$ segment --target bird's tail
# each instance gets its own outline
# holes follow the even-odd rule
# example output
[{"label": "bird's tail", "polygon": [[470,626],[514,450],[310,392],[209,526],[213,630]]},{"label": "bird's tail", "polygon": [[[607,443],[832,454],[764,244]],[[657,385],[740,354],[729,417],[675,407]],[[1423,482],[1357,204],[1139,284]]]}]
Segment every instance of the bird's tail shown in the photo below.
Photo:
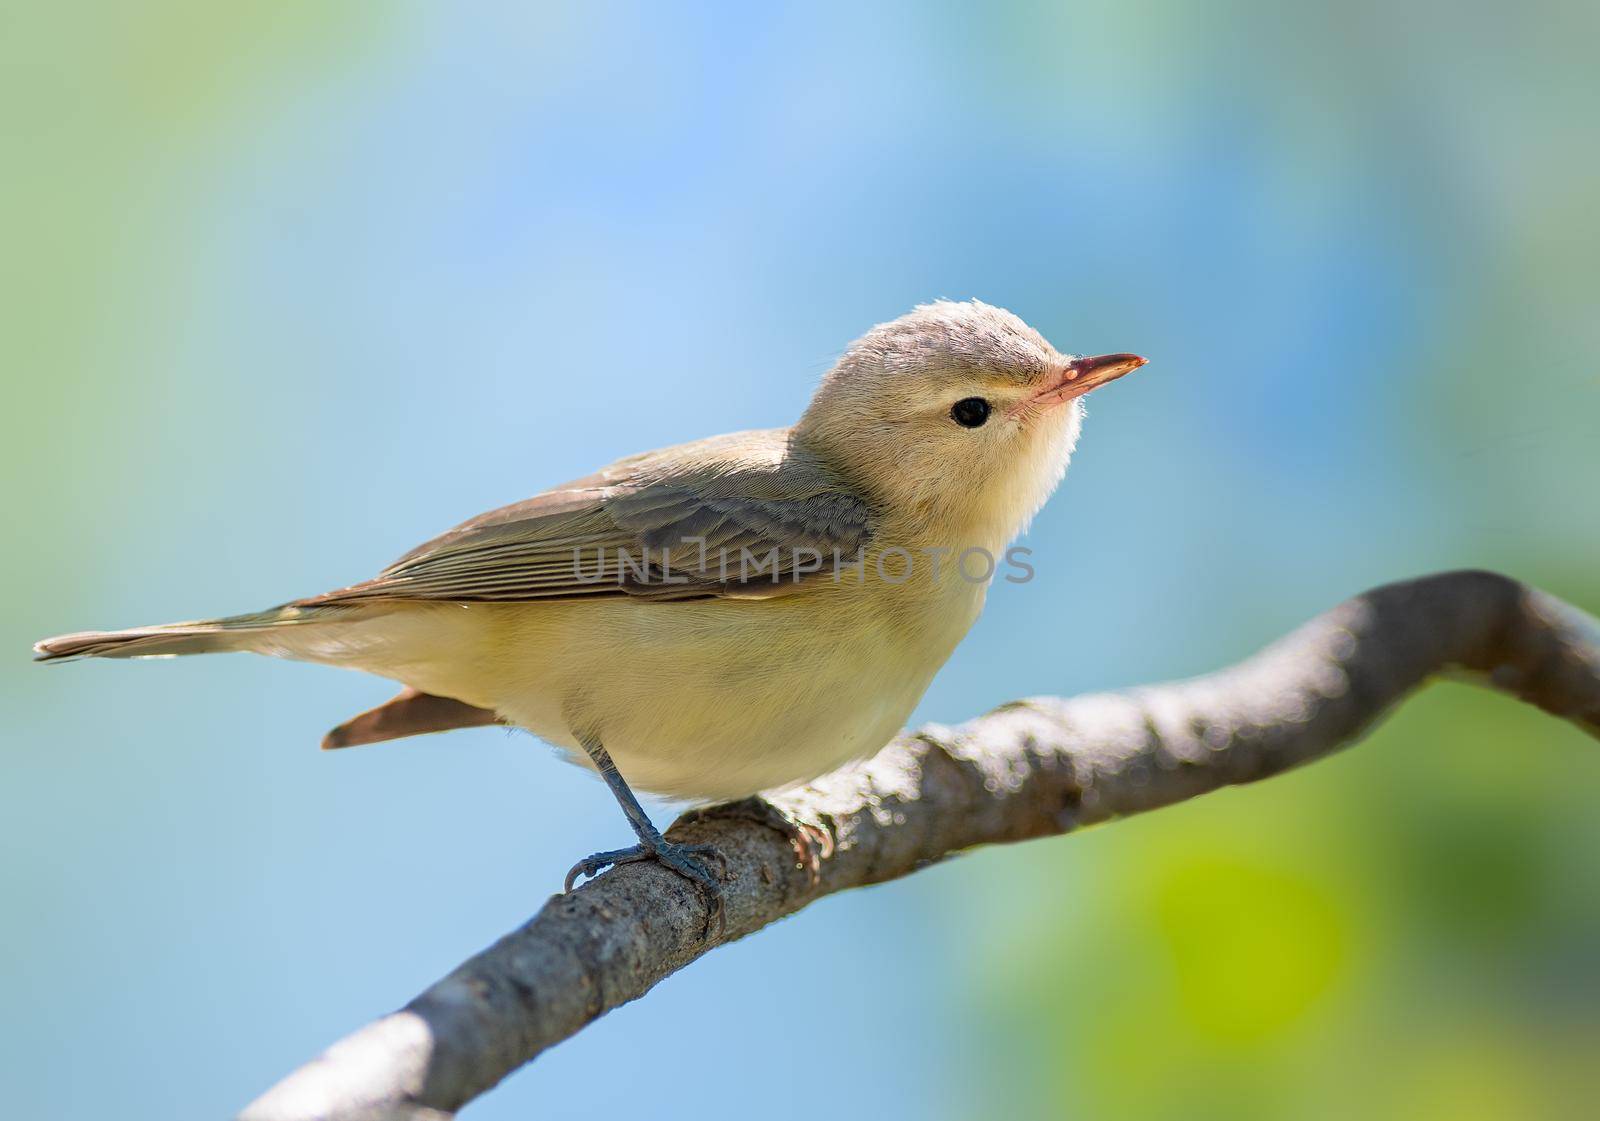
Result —
[{"label": "bird's tail", "polygon": [[253,650],[263,650],[263,639],[268,647],[275,645],[276,634],[281,628],[327,620],[339,608],[309,608],[287,605],[256,613],[116,631],[79,632],[45,639],[34,644],[35,660],[44,662],[89,657],[124,658],[165,657],[193,654]]}]

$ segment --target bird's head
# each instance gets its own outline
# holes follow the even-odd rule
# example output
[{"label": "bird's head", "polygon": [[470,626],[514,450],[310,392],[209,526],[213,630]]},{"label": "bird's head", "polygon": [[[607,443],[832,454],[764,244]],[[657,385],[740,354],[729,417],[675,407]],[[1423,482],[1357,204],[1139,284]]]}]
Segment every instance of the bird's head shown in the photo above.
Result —
[{"label": "bird's head", "polygon": [[957,543],[999,547],[1016,535],[1048,497],[1064,473],[1081,424],[1082,395],[1143,365],[1146,360],[1130,353],[1087,357],[1063,354],[1011,312],[976,301],[931,303],[871,330],[852,344],[824,379],[796,430],[796,438],[846,475],[892,513],[914,517],[934,536],[968,538]]}]

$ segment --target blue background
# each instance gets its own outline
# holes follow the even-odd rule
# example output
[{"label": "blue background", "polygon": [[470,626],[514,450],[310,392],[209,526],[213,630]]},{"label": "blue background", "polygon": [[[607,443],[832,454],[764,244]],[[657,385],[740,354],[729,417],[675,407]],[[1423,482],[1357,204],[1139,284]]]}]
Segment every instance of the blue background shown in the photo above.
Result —
[{"label": "blue background", "polygon": [[[1219,667],[1363,586],[1431,569],[1498,566],[1593,608],[1600,603],[1600,366],[1594,5],[1164,3],[703,7],[151,2],[18,8],[0,40],[0,104],[13,140],[0,192],[6,608],[4,612],[0,1071],[11,1111],[34,1118],[224,1116],[347,1030],[402,1001],[534,911],[576,857],[626,839],[604,788],[527,738],[485,729],[324,756],[322,731],[389,693],[378,680],[244,657],[45,668],[26,664],[26,644],[48,634],[244,611],[360,579],[439,529],[631,452],[712,433],[789,423],[850,338],[926,299],[976,297],[1014,309],[1065,351],[1146,353],[1152,365],[1094,399],[1073,471],[1028,536],[1038,579],[995,586],[986,615],[927,695],[917,718],[957,721],[1015,696],[1120,687]],[[1118,1118],[1577,1117],[1600,1089],[1592,1059],[1600,1045],[1600,754],[1576,733],[1506,701],[1443,685],[1407,707],[1368,745],[1313,769],[1080,837],[988,852],[838,899],[710,957],[546,1055],[468,1111],[470,1118],[709,1115]]]}]

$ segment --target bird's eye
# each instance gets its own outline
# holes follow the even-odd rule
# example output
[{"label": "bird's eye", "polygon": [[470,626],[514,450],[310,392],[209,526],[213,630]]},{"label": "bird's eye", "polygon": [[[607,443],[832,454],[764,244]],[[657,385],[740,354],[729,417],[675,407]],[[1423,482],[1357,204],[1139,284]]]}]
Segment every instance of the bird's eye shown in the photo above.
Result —
[{"label": "bird's eye", "polygon": [[951,418],[958,424],[967,428],[976,428],[984,425],[991,413],[990,403],[982,397],[971,397],[957,401],[951,410]]}]

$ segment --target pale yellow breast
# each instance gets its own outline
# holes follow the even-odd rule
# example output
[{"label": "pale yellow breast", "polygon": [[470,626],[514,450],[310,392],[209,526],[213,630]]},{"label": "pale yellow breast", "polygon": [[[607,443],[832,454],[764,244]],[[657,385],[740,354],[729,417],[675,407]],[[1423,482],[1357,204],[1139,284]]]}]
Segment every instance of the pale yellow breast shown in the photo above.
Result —
[{"label": "pale yellow breast", "polygon": [[631,783],[662,795],[694,799],[732,798],[807,779],[872,752],[894,737],[970,622],[966,612],[908,610],[881,590],[840,585],[771,600],[654,604],[624,599],[500,608],[498,654],[485,670],[495,709],[553,743],[573,749],[584,734],[598,736]]},{"label": "pale yellow breast", "polygon": [[579,738],[592,735],[602,742],[629,783],[641,790],[691,801],[733,798],[802,781],[874,752],[895,735],[982,607],[984,587],[949,575],[932,582],[925,564],[906,585],[884,584],[869,567],[865,580],[821,578],[796,594],[763,600],[718,599],[662,604],[628,597],[505,604],[400,604],[326,631],[325,649],[284,652],[377,673],[417,688],[491,709],[585,762]]}]

